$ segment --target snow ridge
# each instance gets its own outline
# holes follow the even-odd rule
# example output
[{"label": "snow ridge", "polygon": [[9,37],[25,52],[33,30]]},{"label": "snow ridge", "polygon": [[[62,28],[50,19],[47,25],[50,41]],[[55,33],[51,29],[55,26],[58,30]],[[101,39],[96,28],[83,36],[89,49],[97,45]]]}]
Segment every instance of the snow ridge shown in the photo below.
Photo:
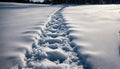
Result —
[{"label": "snow ridge", "polygon": [[81,63],[81,62],[77,56],[78,55],[74,50],[74,43],[72,43],[72,38],[73,40],[72,36],[69,36],[70,31],[69,31],[66,23],[64,23],[64,20],[62,14],[61,16],[61,11],[63,8],[61,9],[54,13],[55,14],[51,16],[51,18],[44,28],[40,31],[42,31],[42,34],[40,34],[40,37],[38,41],[39,42],[35,42],[32,47],[32,53],[27,53],[26,56],[26,67],[23,69],[83,69],[83,67]]}]

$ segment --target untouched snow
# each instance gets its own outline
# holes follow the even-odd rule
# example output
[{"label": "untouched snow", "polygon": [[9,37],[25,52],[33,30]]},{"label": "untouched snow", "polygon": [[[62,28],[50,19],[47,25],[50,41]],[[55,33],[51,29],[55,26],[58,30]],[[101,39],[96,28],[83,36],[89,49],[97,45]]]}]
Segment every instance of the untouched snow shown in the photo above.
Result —
[{"label": "untouched snow", "polygon": [[66,22],[65,22],[69,28],[70,32],[71,31],[69,35],[74,37],[72,41],[73,42],[76,44],[78,55],[81,60],[84,67],[84,69],[120,69],[120,5],[89,5],[85,6],[70,6],[65,8],[62,13],[63,13],[63,16]]},{"label": "untouched snow", "polygon": [[42,5],[28,4],[12,3],[5,3],[1,2],[0,5],[0,69],[17,69],[18,67],[20,68],[26,66],[26,52],[32,52],[32,44],[37,41],[38,41],[39,37],[39,34],[41,34],[41,27],[45,25],[44,24],[48,23],[47,22],[52,13],[56,12],[56,11],[62,7],[63,6],[54,5],[56,6],[46,5]]}]

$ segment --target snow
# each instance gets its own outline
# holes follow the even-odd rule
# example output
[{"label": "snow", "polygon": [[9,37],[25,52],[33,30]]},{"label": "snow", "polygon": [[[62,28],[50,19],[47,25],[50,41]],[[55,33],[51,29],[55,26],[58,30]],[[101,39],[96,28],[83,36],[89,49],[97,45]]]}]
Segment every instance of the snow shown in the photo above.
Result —
[{"label": "snow", "polygon": [[120,69],[119,63],[120,59],[120,22],[119,24],[120,18],[120,5],[67,5],[69,6],[63,5],[50,5],[32,4],[10,3],[5,3],[1,2],[0,5],[0,15],[1,13],[0,20],[0,68],[3,69]]},{"label": "snow", "polygon": [[77,51],[79,55],[79,58],[81,58],[82,63],[85,69],[120,69],[120,35],[119,30],[120,32],[120,5],[88,5],[86,6],[70,6],[65,8],[62,13],[66,23],[69,28],[70,32],[71,31],[69,35],[74,37],[72,41],[74,43],[73,45],[77,47]]},{"label": "snow", "polygon": [[7,3],[1,2],[0,5],[0,68],[3,69],[13,69],[13,68],[17,69],[17,67],[22,67],[26,66],[26,62],[25,60],[26,56],[26,52],[31,52],[32,50],[32,45],[35,41],[36,43],[40,37],[38,36],[41,34],[41,30],[40,30],[42,26],[44,26],[47,22],[52,13],[61,8],[63,6],[57,6],[59,5],[54,6],[48,5],[41,5],[29,4],[13,3]]},{"label": "snow", "polygon": [[[39,41],[34,45],[34,47],[32,49],[33,52],[29,53],[27,53],[27,60],[26,58],[27,66],[24,68],[41,69],[83,69],[83,67],[80,63],[80,61],[77,56],[77,54],[71,46],[70,43],[72,42],[66,37],[70,36],[67,34],[68,30],[67,26],[65,25],[64,20],[61,14],[62,13],[60,13],[63,8],[61,8],[61,9],[54,13],[49,20],[47,24],[43,27],[41,31],[42,31],[42,35],[41,33]],[[55,34],[57,34],[56,36],[52,36]],[[61,34],[62,32],[62,36]]]}]

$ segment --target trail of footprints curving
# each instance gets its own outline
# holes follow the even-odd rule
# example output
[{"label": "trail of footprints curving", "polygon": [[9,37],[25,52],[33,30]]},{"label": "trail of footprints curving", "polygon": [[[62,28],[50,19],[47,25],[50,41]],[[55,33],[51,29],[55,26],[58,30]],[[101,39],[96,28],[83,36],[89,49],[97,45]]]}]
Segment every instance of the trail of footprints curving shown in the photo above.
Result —
[{"label": "trail of footprints curving", "polygon": [[[27,67],[33,69],[40,69],[38,68],[45,69],[53,69],[49,67],[49,65],[43,63],[50,63],[50,62],[55,64],[57,66],[52,68],[57,69],[83,69],[79,59],[77,56],[77,54],[74,50],[75,48],[71,46],[72,44],[72,40],[69,35],[69,30],[68,30],[69,28],[66,23],[63,22],[65,22],[62,15],[61,14],[61,10],[58,11],[52,15],[51,19],[48,23],[44,29],[43,31],[42,29],[42,34],[40,36],[40,40],[39,38],[38,44],[33,44],[32,50],[33,52],[29,54],[26,54]],[[43,67],[46,65],[48,68]],[[61,67],[63,68],[60,68],[60,66],[61,64],[62,65]]]}]

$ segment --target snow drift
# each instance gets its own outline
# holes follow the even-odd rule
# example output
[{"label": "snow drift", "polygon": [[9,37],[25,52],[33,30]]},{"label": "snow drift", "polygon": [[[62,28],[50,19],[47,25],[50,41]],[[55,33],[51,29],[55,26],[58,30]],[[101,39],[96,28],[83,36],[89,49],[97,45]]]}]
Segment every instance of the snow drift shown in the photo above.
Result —
[{"label": "snow drift", "polygon": [[86,6],[70,6],[65,8],[62,13],[63,13],[63,16],[66,21],[67,25],[67,26],[71,27],[68,29],[71,30],[70,35],[75,37],[73,41],[71,42],[74,42],[75,46],[77,46],[77,51],[84,67],[84,69],[120,69],[120,32],[119,34],[120,28],[120,5],[88,5]]},{"label": "snow drift", "polygon": [[32,51],[32,47],[33,43],[37,41],[39,38],[40,33],[41,35],[41,27],[45,25],[44,24],[48,23],[47,22],[52,13],[62,7],[60,6],[42,5],[28,4],[12,3],[5,3],[1,2],[0,5],[0,69],[15,69],[23,67],[27,66],[26,65],[26,60],[25,62],[26,56],[26,52],[30,52]]}]

